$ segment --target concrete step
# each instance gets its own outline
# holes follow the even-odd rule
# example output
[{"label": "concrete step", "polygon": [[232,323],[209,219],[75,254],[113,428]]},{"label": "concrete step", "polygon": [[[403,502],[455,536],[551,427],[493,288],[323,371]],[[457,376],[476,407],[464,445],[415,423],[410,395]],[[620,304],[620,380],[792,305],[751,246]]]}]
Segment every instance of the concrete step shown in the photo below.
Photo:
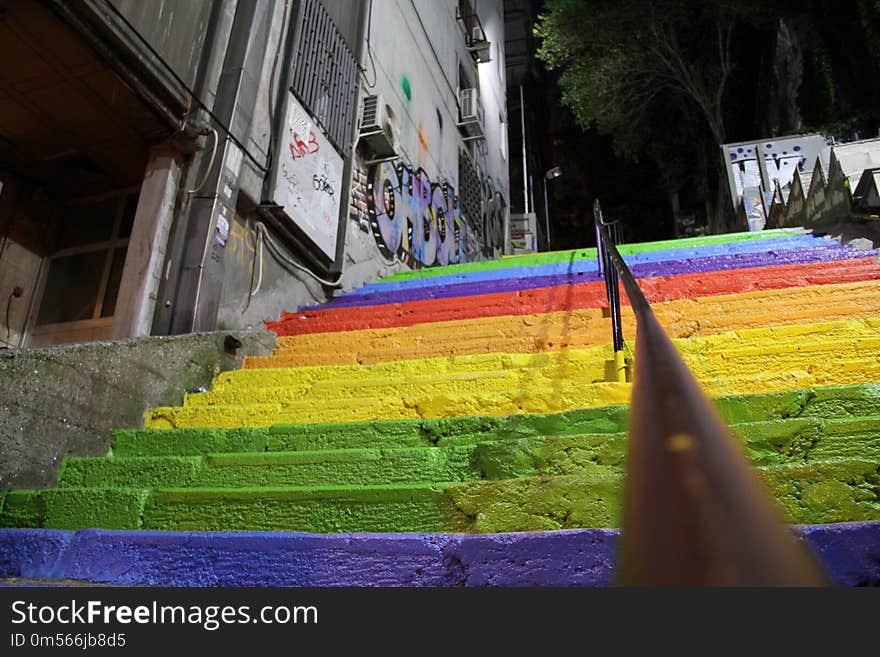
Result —
[{"label": "concrete step", "polygon": [[[248,358],[246,368],[270,368],[346,364],[371,364],[384,361],[499,352],[516,353],[537,353],[567,349],[582,349],[608,342],[611,334],[611,320],[603,309],[596,308],[539,314],[485,317],[393,328],[338,332],[332,334],[314,333],[279,338],[279,347],[272,355]],[[773,325],[800,324],[872,317],[880,310],[880,281],[871,280],[853,283],[788,288],[656,303],[652,306],[657,317],[671,338],[684,338]],[[623,336],[636,336],[636,322],[630,307],[622,308]]]},{"label": "concrete step", "polygon": [[[198,428],[121,430],[114,433],[112,451],[117,456],[201,455],[207,453],[226,453],[388,447],[407,447],[462,444],[531,436],[626,432],[628,425],[628,406],[617,405],[573,410],[557,414],[524,414],[508,416],[465,416],[435,419],[393,420],[373,420],[335,423],[281,424],[259,428]],[[727,422],[737,426],[749,423],[778,422],[790,419],[817,421],[853,420],[880,415],[880,384],[872,383],[793,390],[770,393],[716,397],[714,402]]]},{"label": "concrete step", "polygon": [[[863,250],[828,239],[806,235],[767,241],[738,242],[725,245],[671,249],[622,255],[630,269],[647,267],[651,271],[663,271],[669,274],[753,266],[776,264],[800,261],[800,257],[812,259],[811,253],[819,254],[822,259],[865,257],[873,253],[868,250]],[[346,294],[349,299],[383,293],[477,282],[594,274],[599,270],[596,257],[582,260],[527,266],[511,266],[506,268],[463,273],[445,273],[427,278],[417,278],[373,282]]]},{"label": "concrete step", "polygon": [[[126,586],[412,586],[606,586],[614,584],[619,532],[611,529],[583,529],[558,532],[535,532],[511,534],[313,534],[270,532],[225,532],[0,530],[0,576],[43,581],[63,579]],[[791,528],[816,554],[832,581],[839,586],[880,586],[880,522],[796,526]]]},{"label": "concrete step", "polygon": [[[619,526],[623,491],[623,476],[609,468],[588,474],[528,477],[495,481],[344,487],[214,488],[165,489],[59,488],[40,491],[9,491],[4,498],[0,526],[69,529],[87,528],[222,531],[234,530],[340,532],[449,531],[479,533],[534,531]],[[825,523],[880,520],[880,461],[842,459],[833,461],[763,467],[756,471],[791,523]]]},{"label": "concrete step", "polygon": [[559,413],[578,408],[591,408],[630,403],[630,384],[616,383],[600,383],[578,386],[568,383],[564,392],[559,385],[540,387],[530,385],[523,389],[512,388],[501,392],[456,394],[441,390],[410,397],[338,397],[334,399],[310,398],[288,403],[250,402],[246,404],[169,407],[155,409],[147,413],[145,423],[146,428],[208,428],[267,427],[278,424],[332,422],[357,422],[373,420],[391,420],[471,416],[479,413],[503,416],[539,413]]},{"label": "concrete step", "polygon": [[[481,407],[485,412],[502,415],[535,412],[559,412],[571,409],[628,402],[628,385],[603,383],[606,362],[612,357],[608,346],[588,349],[536,354],[494,354],[443,359],[383,362],[372,366],[329,366],[288,369],[251,369],[220,375],[213,391],[187,397],[184,407],[155,409],[148,414],[147,426],[161,428],[192,426],[210,427],[267,426],[284,421],[285,417],[300,417],[303,421],[384,419],[472,415]],[[869,319],[752,329],[675,341],[684,360],[710,395],[746,393],[754,389],[779,390],[880,380],[880,338],[876,337],[880,319]]]},{"label": "concrete step", "polygon": [[[493,272],[489,275],[474,275],[456,280],[408,281],[375,290],[367,290],[359,294],[346,294],[320,307],[324,309],[353,308],[412,301],[500,293],[575,284],[601,280],[595,269],[582,265],[584,271],[576,270],[544,275],[523,271],[511,276],[506,272]],[[877,251],[866,251],[837,245],[766,253],[729,256],[715,256],[691,260],[632,263],[631,272],[637,278],[670,277],[692,273],[703,273],[706,277],[728,271],[746,271],[750,269],[787,265],[825,262],[833,260],[860,262],[866,258],[877,258]]]},{"label": "concrete step", "polygon": [[[462,273],[507,268],[517,266],[527,266],[583,260],[596,260],[596,247],[583,249],[540,253],[514,257],[506,256],[501,259],[463,263],[448,266],[396,272],[380,281],[404,280],[418,278],[431,278],[452,273]],[[744,232],[619,245],[619,251],[625,255],[668,249],[688,247],[695,248],[742,242],[759,241],[769,245],[769,240],[794,237],[811,234],[800,228],[786,228],[750,233]]]},{"label": "concrete step", "polygon": [[[283,314],[280,321],[267,323],[268,327],[280,336],[402,326],[470,318],[521,315],[606,307],[607,303],[604,280],[512,291],[384,304],[340,309],[324,308]],[[722,276],[707,276],[702,273],[681,274],[674,277],[640,278],[640,286],[651,303],[755,291],[880,279],[880,265],[874,257],[854,260],[787,265],[729,272]],[[624,305],[628,301],[623,294]]]},{"label": "concrete step", "polygon": [[[218,376],[209,395],[228,389],[238,390],[289,387],[301,392],[304,386],[330,381],[338,391],[344,386],[372,380],[381,382],[394,380],[452,382],[463,376],[480,373],[494,373],[499,376],[514,371],[531,376],[551,375],[554,379],[564,375],[601,378],[605,361],[610,358],[610,347],[606,344],[581,349],[533,354],[523,354],[507,352],[380,362],[370,365],[346,365],[308,366],[293,368],[252,368],[224,373]],[[860,357],[874,348],[880,319],[875,316],[861,319],[752,328],[675,340],[676,345],[686,359],[722,366],[725,361],[747,358],[756,363],[762,352],[769,352],[768,361],[787,354],[796,360],[810,351],[823,352],[837,350],[840,357]],[[761,362],[761,367],[768,366],[772,372],[772,363]],[[693,368],[697,363],[687,363]]]},{"label": "concrete step", "polygon": [[[245,452],[191,456],[65,458],[58,487],[250,487],[342,485],[375,485],[392,483],[446,482],[512,478],[541,475],[554,476],[586,473],[602,469],[623,470],[627,440],[623,433],[513,438],[438,446],[388,447],[377,440],[375,447],[286,452]],[[880,416],[839,420],[792,419],[732,426],[753,465],[771,465],[848,458],[880,459]]]}]

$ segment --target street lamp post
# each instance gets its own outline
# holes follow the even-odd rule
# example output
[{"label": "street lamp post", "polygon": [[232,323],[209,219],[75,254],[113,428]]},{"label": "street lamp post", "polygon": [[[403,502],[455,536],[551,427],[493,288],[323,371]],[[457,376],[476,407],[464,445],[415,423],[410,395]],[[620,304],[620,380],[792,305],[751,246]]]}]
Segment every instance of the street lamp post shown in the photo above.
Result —
[{"label": "street lamp post", "polygon": [[546,172],[543,181],[544,192],[545,210],[546,247],[547,252],[550,250],[550,231],[549,212],[548,189],[547,184],[548,180],[556,179],[562,175],[562,169],[558,166],[554,166]]}]

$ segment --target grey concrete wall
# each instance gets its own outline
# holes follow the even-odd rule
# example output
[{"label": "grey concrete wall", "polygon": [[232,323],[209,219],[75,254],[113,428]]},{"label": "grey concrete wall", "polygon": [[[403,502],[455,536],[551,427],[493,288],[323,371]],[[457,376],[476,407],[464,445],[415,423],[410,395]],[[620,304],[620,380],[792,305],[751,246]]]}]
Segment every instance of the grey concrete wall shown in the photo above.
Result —
[{"label": "grey concrete wall", "polygon": [[[275,336],[264,330],[209,333],[69,345],[38,349],[0,351],[0,490],[15,488],[42,488],[54,485],[60,460],[66,455],[93,456],[106,454],[110,444],[110,430],[141,427],[145,410],[159,405],[180,405],[185,393],[209,387],[215,372],[239,368],[244,355],[265,355],[275,346]],[[224,352],[224,339],[231,334],[243,343],[234,356]]]},{"label": "grey concrete wall", "polygon": [[151,0],[147,2],[140,0],[111,0],[112,4],[163,58],[180,77],[191,87],[194,83],[212,6],[217,0]]},{"label": "grey concrete wall", "polygon": [[[242,166],[239,205],[243,211],[230,228],[230,235],[224,260],[224,278],[217,327],[260,327],[263,321],[277,319],[282,312],[326,301],[328,288],[287,262],[300,260],[276,238],[281,249],[274,249],[264,242],[261,247],[257,240],[256,215],[248,210],[260,200],[263,175],[248,158],[244,158]],[[278,83],[283,62],[283,52],[279,52],[279,42],[289,22],[296,3],[290,3],[285,21],[283,2],[276,2],[257,97],[251,130],[247,143],[253,154],[261,160],[268,155],[273,105],[269,100],[284,91]],[[354,216],[346,232],[342,279],[338,290],[347,291],[361,286],[366,282],[407,267],[399,262],[387,262],[381,257],[374,239],[364,224]],[[354,39],[357,12],[352,11],[349,20],[339,22],[338,27],[345,37]],[[335,20],[344,14],[345,1],[324,3]],[[343,204],[348,206],[348,182],[344,181]],[[275,81],[270,83],[270,76],[276,56]]]},{"label": "grey concrete wall", "polygon": [[[255,222],[237,215],[230,229],[230,236],[224,261],[224,278],[220,309],[218,315],[218,328],[259,328],[265,320],[277,320],[284,311],[295,312],[299,307],[322,303],[327,300],[326,287],[288,262],[297,258],[276,238],[277,248],[259,239]],[[346,245],[340,291],[347,291],[361,286],[366,282],[407,267],[401,263],[387,262],[380,257],[374,236],[354,219],[347,229]]]},{"label": "grey concrete wall", "polygon": [[[477,65],[467,50],[463,22],[456,19],[457,0],[388,0],[373,4],[370,50],[373,56],[366,64],[369,80],[362,79],[363,94],[379,94],[395,117],[400,161],[414,171],[423,170],[432,184],[447,183],[461,200],[466,192],[459,172],[459,152],[464,150],[470,153],[481,190],[480,209],[467,214],[463,205],[463,218],[468,226],[470,245],[466,250],[470,259],[480,258],[480,251],[490,257],[500,255],[502,246],[501,231],[509,205],[509,156],[507,146],[506,88],[504,63],[503,6],[499,0],[482,0],[475,5],[491,47],[491,60]],[[485,139],[466,143],[457,127],[459,119],[459,87],[469,88],[478,87],[484,118]],[[359,157],[358,170],[365,180],[370,176],[370,167]]]},{"label": "grey concrete wall", "polygon": [[[382,93],[399,119],[400,155],[406,165],[425,170],[433,183],[445,182],[458,189],[458,155],[463,143],[456,126],[458,118],[458,62],[469,69],[474,82],[479,82],[486,116],[486,142],[475,149],[474,155],[483,188],[506,200],[509,196],[508,163],[503,155],[505,91],[503,56],[503,17],[501,0],[482,0],[476,5],[493,46],[491,62],[475,67],[466,49],[463,29],[455,17],[456,0],[384,0],[372,4],[372,29],[370,47],[376,66],[376,85],[368,89],[361,78],[361,94]],[[287,263],[298,258],[288,249],[258,245],[255,226],[259,217],[252,211],[262,196],[263,172],[246,156],[242,165],[238,208],[240,216],[231,228],[224,266],[218,328],[252,328],[287,311],[326,301],[329,288]],[[283,49],[278,49],[297,3],[289,3],[286,17],[284,2],[275,2],[250,133],[239,136],[260,163],[268,157],[274,99],[284,91],[278,81],[283,67]],[[382,255],[369,227],[364,210],[353,209],[347,229],[340,291],[350,290],[407,265]],[[344,13],[347,1],[325,0],[325,5],[338,22],[340,30],[350,38],[355,28],[354,12]],[[356,187],[363,196],[368,166],[361,159],[355,163]],[[210,102],[216,83],[216,67],[208,67],[204,98]],[[470,239],[485,236],[484,217],[471,217],[475,230],[469,231]],[[185,186],[193,185],[196,177],[190,171],[184,172]],[[347,207],[349,181],[343,181],[342,201]],[[188,213],[188,197],[184,197],[178,213]],[[221,33],[217,43],[225,42]],[[274,65],[275,80],[270,80]],[[470,249],[479,257],[479,249]]]}]

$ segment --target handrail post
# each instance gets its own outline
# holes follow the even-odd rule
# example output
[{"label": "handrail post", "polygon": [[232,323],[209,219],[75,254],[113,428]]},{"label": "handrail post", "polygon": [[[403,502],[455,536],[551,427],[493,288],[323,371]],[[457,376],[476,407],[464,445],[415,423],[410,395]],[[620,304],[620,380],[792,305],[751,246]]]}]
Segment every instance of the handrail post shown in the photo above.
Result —
[{"label": "handrail post", "polygon": [[597,198],[594,202],[594,227],[596,232],[597,252],[599,275],[604,277],[612,327],[613,360],[606,365],[606,380],[623,383],[627,382],[627,364],[623,350],[624,346],[622,331],[620,305],[619,282],[618,274],[611,260],[608,252],[604,247],[602,237],[602,227],[604,223],[600,204]]}]

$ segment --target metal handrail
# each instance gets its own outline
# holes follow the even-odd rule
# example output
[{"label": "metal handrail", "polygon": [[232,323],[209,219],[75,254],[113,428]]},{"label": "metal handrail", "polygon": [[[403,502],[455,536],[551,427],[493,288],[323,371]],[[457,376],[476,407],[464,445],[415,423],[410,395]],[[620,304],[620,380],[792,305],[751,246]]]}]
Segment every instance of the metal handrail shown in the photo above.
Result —
[{"label": "metal handrail", "polygon": [[595,222],[599,246],[608,256],[611,268],[619,276],[636,317],[637,327],[634,381],[630,410],[631,422],[627,456],[623,531],[619,567],[620,582],[627,585],[670,586],[823,586],[829,582],[811,553],[788,532],[782,515],[762,485],[729,430],[658,321],[650,305],[606,229],[597,200]]},{"label": "metal handrail", "polygon": [[611,260],[609,251],[603,248],[599,227],[607,228],[610,239],[614,245],[620,243],[620,227],[617,221],[605,223],[599,203],[597,199],[594,203],[594,219],[597,233],[597,255],[599,262],[599,273],[604,276],[606,287],[606,293],[609,303],[609,309],[612,322],[612,341],[615,354],[624,349],[624,341],[622,333],[619,290],[619,280],[617,271]]}]

